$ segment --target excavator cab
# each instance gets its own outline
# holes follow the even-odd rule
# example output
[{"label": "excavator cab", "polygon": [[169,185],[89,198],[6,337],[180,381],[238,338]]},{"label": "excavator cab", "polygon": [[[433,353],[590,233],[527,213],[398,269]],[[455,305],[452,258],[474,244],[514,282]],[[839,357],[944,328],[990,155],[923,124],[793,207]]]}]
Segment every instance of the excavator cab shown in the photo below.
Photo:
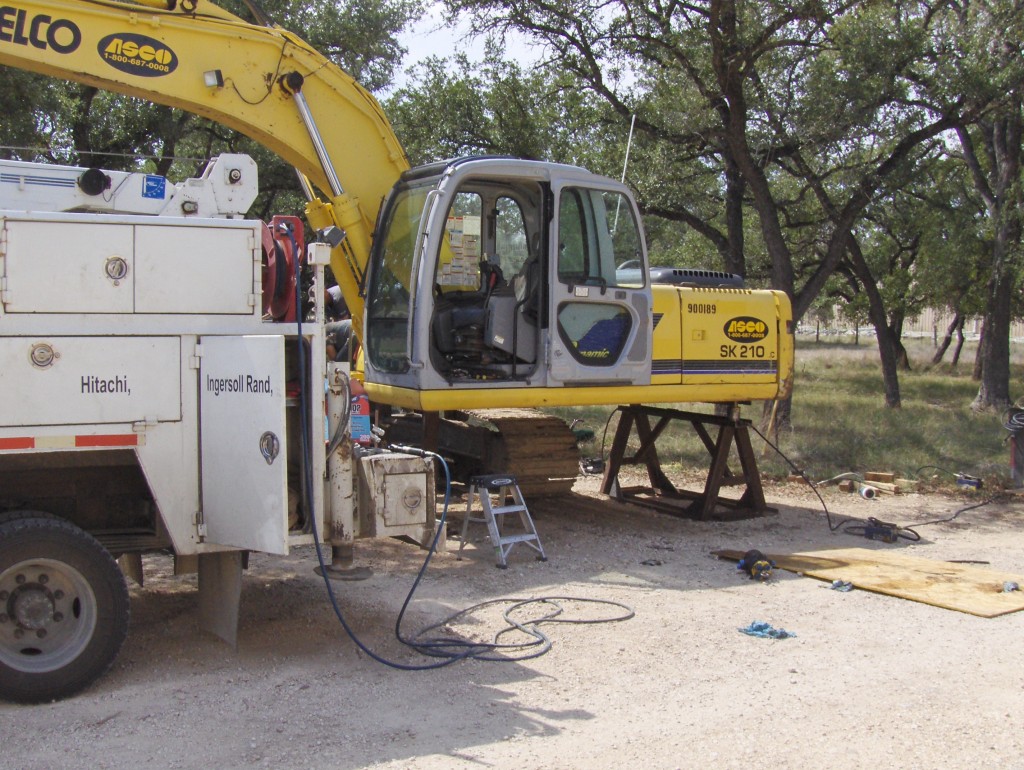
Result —
[{"label": "excavator cab", "polygon": [[[635,385],[649,384],[652,317],[643,232],[633,198],[626,187],[572,166],[499,158],[473,158],[416,168],[401,176],[383,209],[368,273],[364,337],[367,382],[446,400],[450,409],[452,391],[508,388],[510,406],[517,389],[544,387]],[[519,405],[535,405],[534,397],[520,400]]]}]

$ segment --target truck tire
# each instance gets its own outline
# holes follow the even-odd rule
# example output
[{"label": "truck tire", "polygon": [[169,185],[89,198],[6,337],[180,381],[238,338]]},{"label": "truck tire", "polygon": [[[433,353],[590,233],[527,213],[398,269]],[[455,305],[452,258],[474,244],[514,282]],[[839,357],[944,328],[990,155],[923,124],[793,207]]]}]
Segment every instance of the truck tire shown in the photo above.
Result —
[{"label": "truck tire", "polygon": [[59,518],[52,514],[40,511],[20,510],[12,510],[0,513],[0,525],[6,524],[9,521],[31,518]]},{"label": "truck tire", "polygon": [[44,514],[8,517],[0,521],[0,698],[32,704],[66,697],[81,691],[110,668],[127,635],[130,607],[126,580],[112,557],[92,536],[67,521]]}]

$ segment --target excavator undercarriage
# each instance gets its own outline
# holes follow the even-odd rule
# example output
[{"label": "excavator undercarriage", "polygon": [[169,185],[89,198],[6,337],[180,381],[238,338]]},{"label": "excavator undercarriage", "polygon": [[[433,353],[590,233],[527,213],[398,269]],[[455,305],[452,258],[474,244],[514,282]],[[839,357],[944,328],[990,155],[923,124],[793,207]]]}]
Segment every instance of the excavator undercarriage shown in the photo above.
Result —
[{"label": "excavator undercarriage", "polygon": [[521,409],[475,410],[440,413],[407,413],[394,415],[385,421],[387,440],[391,443],[433,447],[452,462],[452,471],[456,481],[465,482],[471,475],[502,470],[514,473],[525,497],[553,496],[570,493],[579,471],[579,453],[575,436],[563,420],[535,410]]}]

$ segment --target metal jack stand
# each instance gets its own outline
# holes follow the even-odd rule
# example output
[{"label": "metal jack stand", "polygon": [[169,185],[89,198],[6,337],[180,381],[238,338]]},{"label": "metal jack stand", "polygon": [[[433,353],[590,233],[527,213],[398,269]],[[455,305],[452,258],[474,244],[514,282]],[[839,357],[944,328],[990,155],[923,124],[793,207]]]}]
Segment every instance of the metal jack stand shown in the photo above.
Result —
[{"label": "metal jack stand", "polygon": [[338,546],[332,546],[332,556],[331,563],[327,566],[325,571],[318,566],[313,569],[319,575],[324,576],[324,571],[329,579],[341,581],[361,581],[372,577],[373,573],[369,567],[353,567],[354,559],[354,547],[351,543]]},{"label": "metal jack stand", "polygon": [[[663,512],[701,520],[751,518],[772,510],[766,506],[756,461],[749,437],[750,420],[739,419],[739,405],[732,405],[729,416],[696,413],[639,405],[619,406],[621,413],[602,484],[602,492],[616,499],[634,502]],[[674,419],[689,422],[709,453],[711,460],[703,493],[677,489],[662,471],[656,447],[657,438]],[[645,465],[651,487],[620,487],[617,474],[622,465]],[[746,485],[746,489],[738,500],[720,497],[721,487]],[[728,463],[733,443],[736,447],[741,470],[738,474],[731,472]],[[640,445],[633,456],[626,457],[627,444],[635,429]],[[708,426],[718,426],[718,438],[712,439]],[[656,425],[651,427],[651,416],[659,418]]]}]

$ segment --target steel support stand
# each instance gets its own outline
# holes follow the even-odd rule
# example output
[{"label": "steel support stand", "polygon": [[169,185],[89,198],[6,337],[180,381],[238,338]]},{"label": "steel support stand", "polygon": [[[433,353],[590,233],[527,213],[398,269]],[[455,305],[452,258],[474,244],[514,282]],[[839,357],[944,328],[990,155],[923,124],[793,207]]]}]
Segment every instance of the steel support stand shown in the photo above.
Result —
[{"label": "steel support stand", "polygon": [[[671,514],[701,520],[720,519],[729,520],[755,517],[770,511],[765,501],[756,460],[749,436],[750,420],[739,419],[739,407],[733,404],[729,416],[696,413],[641,405],[619,406],[620,416],[602,483],[602,493],[619,500],[631,502]],[[673,421],[688,422],[701,441],[711,458],[703,491],[680,490],[670,481],[662,469],[656,441]],[[647,472],[649,486],[622,487],[618,478],[621,468],[633,465],[643,465]],[[739,499],[721,497],[722,487],[745,486]],[[735,474],[729,464],[734,445],[741,470]],[[629,442],[635,433],[640,447],[631,455],[627,455]],[[717,428],[717,436],[712,437],[713,428]],[[658,419],[652,427],[652,418]]]}]

